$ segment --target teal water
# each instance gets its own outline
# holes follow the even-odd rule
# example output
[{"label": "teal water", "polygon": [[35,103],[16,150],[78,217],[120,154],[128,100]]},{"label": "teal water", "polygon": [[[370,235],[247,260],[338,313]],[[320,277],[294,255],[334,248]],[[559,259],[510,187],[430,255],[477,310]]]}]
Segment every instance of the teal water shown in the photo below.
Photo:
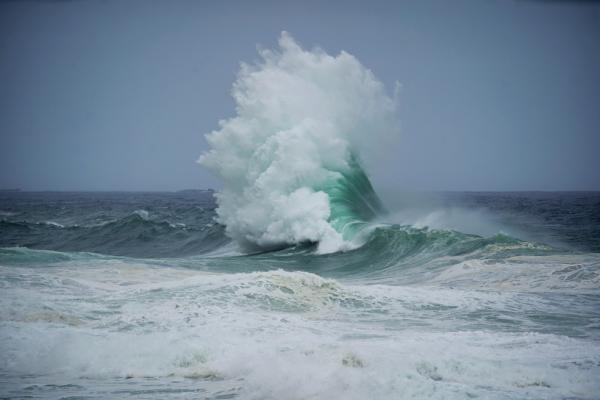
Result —
[{"label": "teal water", "polygon": [[[214,222],[216,204],[211,192],[173,193],[0,193],[0,354],[0,396],[4,398],[241,398],[245,399],[374,398],[597,399],[600,388],[600,262],[598,252],[598,193],[437,193],[378,218],[376,213],[359,215],[351,206],[336,215],[358,215],[364,222],[352,233],[362,245],[340,253],[316,254],[316,245],[308,242],[272,250],[245,253],[225,235],[224,227]],[[470,217],[485,225],[463,232]],[[338,188],[336,193],[353,192],[351,188]]]}]

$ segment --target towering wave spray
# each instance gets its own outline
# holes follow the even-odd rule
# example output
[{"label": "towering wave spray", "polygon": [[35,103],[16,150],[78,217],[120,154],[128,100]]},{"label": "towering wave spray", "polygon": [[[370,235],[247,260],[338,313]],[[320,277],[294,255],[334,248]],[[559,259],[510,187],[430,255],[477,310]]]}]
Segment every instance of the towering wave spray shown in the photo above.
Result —
[{"label": "towering wave spray", "polygon": [[232,91],[236,104],[237,116],[219,122],[220,129],[205,136],[212,148],[200,157],[199,162],[214,171],[224,182],[223,190],[218,194],[218,221],[225,225],[227,234],[246,248],[271,248],[308,242],[318,243],[318,252],[325,253],[347,249],[359,226],[377,213],[381,206],[368,178],[360,166],[359,153],[395,130],[395,99],[388,96],[382,83],[353,56],[345,52],[332,56],[319,49],[308,51],[301,48],[288,33],[283,32],[279,40],[279,50],[259,50],[261,60],[253,65],[243,63]]}]

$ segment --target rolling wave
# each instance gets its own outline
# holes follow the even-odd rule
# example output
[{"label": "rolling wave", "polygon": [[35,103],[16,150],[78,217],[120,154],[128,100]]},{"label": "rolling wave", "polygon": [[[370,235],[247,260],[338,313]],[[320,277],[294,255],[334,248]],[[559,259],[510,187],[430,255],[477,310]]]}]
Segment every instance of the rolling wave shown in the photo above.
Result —
[{"label": "rolling wave", "polygon": [[189,226],[179,223],[175,224],[165,220],[149,220],[148,213],[137,210],[127,216],[109,221],[88,225],[63,225],[24,221],[0,221],[0,228],[5,236],[11,238],[2,245],[17,246],[62,251],[90,252],[120,256],[143,257],[161,257],[195,255],[210,252],[230,241],[223,234],[223,228],[220,224],[209,223],[198,226]]},{"label": "rolling wave", "polygon": [[[238,274],[273,271],[299,272],[346,282],[393,285],[415,285],[432,284],[439,286],[494,289],[499,290],[543,291],[596,290],[600,287],[600,265],[597,254],[564,252],[544,245],[524,241],[501,234],[486,238],[450,230],[441,230],[395,225],[371,226],[365,234],[366,241],[362,246],[349,251],[324,254],[316,254],[317,244],[304,243],[278,250],[247,254],[232,252],[222,226],[194,244],[195,255],[160,258],[147,255],[126,257],[102,254],[88,247],[85,251],[57,251],[29,249],[24,247],[0,247],[0,259],[3,266],[25,266],[106,265],[110,268],[116,268],[120,265],[139,264],[162,267],[175,267],[220,274],[227,273]],[[168,238],[156,230],[157,235],[153,244],[159,239],[164,240]],[[129,221],[119,226],[124,229],[133,222]],[[105,248],[114,248],[123,242],[117,242]]]}]

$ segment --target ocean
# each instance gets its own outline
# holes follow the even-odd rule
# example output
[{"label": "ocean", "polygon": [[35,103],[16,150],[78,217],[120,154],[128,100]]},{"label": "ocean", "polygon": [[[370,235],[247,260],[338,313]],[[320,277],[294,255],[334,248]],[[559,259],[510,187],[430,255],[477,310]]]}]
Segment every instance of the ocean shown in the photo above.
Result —
[{"label": "ocean", "polygon": [[[346,244],[337,249],[323,248],[316,241],[301,240],[291,245],[235,239],[240,231],[251,237],[241,221],[228,231],[212,191],[186,191],[170,193],[113,192],[0,192],[0,398],[13,399],[341,399],[600,399],[600,192],[448,192],[399,194],[397,204],[381,203],[369,194],[370,183],[353,176],[363,200],[354,198],[349,188],[329,190],[332,208]],[[348,223],[348,214],[365,216],[355,223]]]},{"label": "ocean", "polygon": [[[344,51],[333,56],[318,48],[304,50],[288,33],[282,32],[277,49],[259,48],[259,60],[242,64],[231,89],[236,115],[219,121],[207,138],[198,162],[220,180],[219,192],[190,190],[172,193],[118,193],[0,192],[0,398],[87,399],[248,399],[252,400],[365,399],[600,399],[600,193],[542,193],[404,192],[396,151],[403,138],[397,118],[399,83],[393,93],[353,56]],[[490,176],[489,187],[499,184]]]}]

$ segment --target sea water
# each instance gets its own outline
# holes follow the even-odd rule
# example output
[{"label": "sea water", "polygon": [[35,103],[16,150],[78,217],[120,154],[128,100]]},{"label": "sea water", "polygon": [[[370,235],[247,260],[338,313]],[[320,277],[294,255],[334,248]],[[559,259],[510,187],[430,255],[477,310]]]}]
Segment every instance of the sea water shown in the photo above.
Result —
[{"label": "sea water", "polygon": [[[200,398],[287,399],[374,398],[597,399],[600,392],[600,235],[600,194],[594,193],[431,193],[436,208],[427,210],[422,201],[411,213],[411,224],[379,224],[362,247],[337,253],[318,254],[314,245],[299,245],[268,252],[242,253],[214,220],[217,205],[212,192],[150,193],[25,193],[0,193],[0,395],[4,398]],[[530,240],[525,241],[499,232],[487,237],[451,229],[420,227],[416,215],[435,225],[443,225],[443,216],[462,212],[480,218],[484,212]],[[535,237],[547,239],[554,245],[534,241]]]}]

